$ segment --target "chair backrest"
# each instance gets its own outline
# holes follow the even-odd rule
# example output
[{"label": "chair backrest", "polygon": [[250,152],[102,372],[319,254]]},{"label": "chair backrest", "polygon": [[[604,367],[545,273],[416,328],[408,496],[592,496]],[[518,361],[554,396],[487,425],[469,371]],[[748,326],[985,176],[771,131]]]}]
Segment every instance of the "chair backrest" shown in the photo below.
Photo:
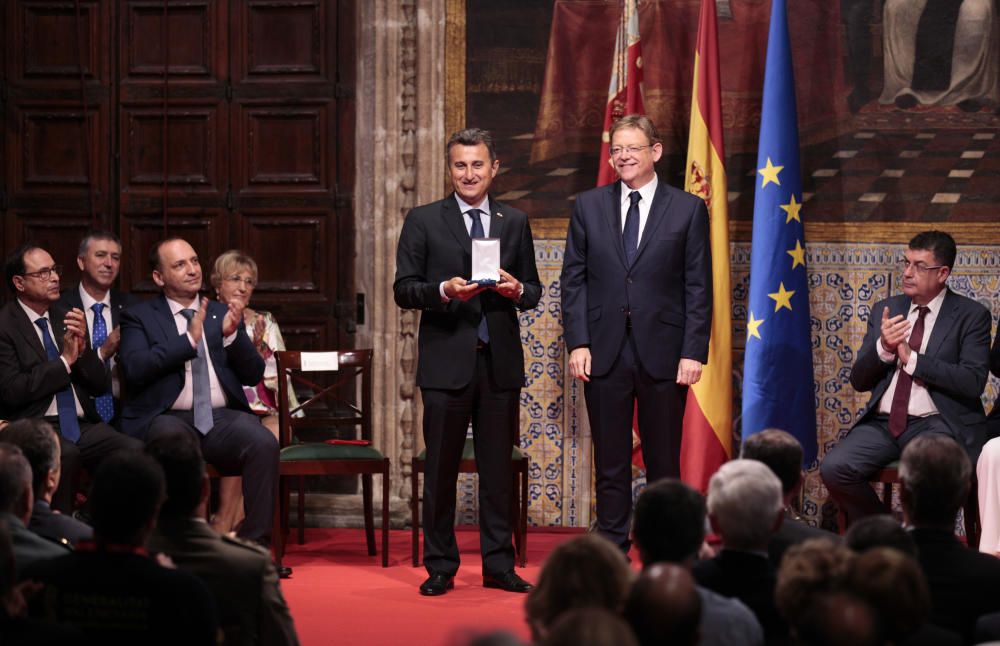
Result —
[{"label": "chair backrest", "polygon": [[[372,348],[343,351],[321,352],[280,351],[275,353],[278,375],[279,439],[281,448],[290,445],[299,430],[313,429],[318,431],[345,426],[360,427],[360,439],[372,441],[371,405],[372,399]],[[298,406],[292,406],[289,395],[293,387],[300,398]],[[361,383],[359,404],[356,389],[358,377]],[[301,390],[294,385],[306,386],[308,391]]]}]

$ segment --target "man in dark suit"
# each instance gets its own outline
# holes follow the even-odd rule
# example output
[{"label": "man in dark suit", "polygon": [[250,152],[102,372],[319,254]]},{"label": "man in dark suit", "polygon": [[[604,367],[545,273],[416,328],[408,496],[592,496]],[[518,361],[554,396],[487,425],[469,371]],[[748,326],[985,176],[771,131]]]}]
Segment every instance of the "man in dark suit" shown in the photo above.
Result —
[{"label": "man in dark suit", "polygon": [[44,585],[44,594],[34,595],[29,602],[29,616],[48,623],[77,628],[84,633],[83,644],[217,645],[220,631],[214,603],[205,585],[194,576],[151,557],[145,549],[147,541],[156,524],[157,514],[165,493],[163,471],[154,460],[140,451],[118,453],[105,461],[95,474],[91,494],[94,525],[94,541],[80,546],[76,551],[57,558],[35,563],[21,575]]},{"label": "man in dark suit", "polygon": [[120,364],[130,389],[121,414],[122,432],[148,441],[163,433],[189,432],[200,440],[204,457],[224,473],[243,476],[246,519],[239,532],[240,536],[269,547],[278,470],[278,445],[275,438],[250,411],[242,385],[256,385],[262,378],[265,364],[245,331],[241,304],[232,302],[227,306],[198,297],[203,278],[199,258],[189,243],[176,237],[155,244],[149,259],[154,282],[164,290],[161,296],[128,308],[122,314]]},{"label": "man in dark suit", "polygon": [[30,465],[19,448],[11,444],[0,442],[0,522],[5,522],[11,534],[16,569],[18,576],[23,579],[24,570],[35,563],[68,554],[68,547],[46,539],[30,531],[27,527],[31,514],[33,502],[33,496],[31,484],[32,476]]},{"label": "man in dark suit", "polygon": [[5,272],[8,285],[16,297],[0,309],[0,418],[11,420],[43,416],[58,429],[60,437],[62,474],[61,483],[53,498],[53,507],[65,513],[71,512],[81,465],[92,472],[103,459],[117,450],[140,447],[138,442],[117,432],[102,421],[96,409],[93,398],[108,390],[109,376],[107,368],[87,342],[85,315],[80,309],[66,310],[58,305],[61,268],[45,250],[29,243],[16,250],[6,259]]},{"label": "man in dark suit", "polygon": [[768,554],[774,566],[778,567],[786,550],[791,546],[813,538],[822,538],[840,543],[840,535],[810,525],[795,513],[791,503],[798,497],[804,480],[801,468],[803,460],[803,450],[798,440],[788,432],[777,429],[766,429],[747,438],[743,443],[741,449],[741,458],[756,460],[765,464],[780,480],[782,487],[784,513],[782,523],[771,539],[768,545]]},{"label": "man in dark suit", "polygon": [[173,434],[158,437],[147,445],[146,450],[163,468],[166,480],[167,497],[161,508],[157,527],[148,545],[150,552],[163,552],[182,570],[195,575],[208,587],[215,599],[226,644],[259,644],[267,646],[298,646],[298,640],[290,612],[280,590],[278,575],[268,552],[256,544],[216,533],[205,521],[205,509],[210,488],[198,442],[190,434]]},{"label": "man in dark suit", "polygon": [[741,600],[754,614],[763,628],[766,643],[786,643],[788,627],[776,608],[774,595],[778,568],[768,559],[767,550],[771,536],[782,520],[782,501],[780,480],[765,465],[754,460],[734,460],[723,465],[710,479],[707,500],[708,513],[712,529],[722,538],[722,549],[713,558],[696,563],[692,571],[697,583],[721,595]]},{"label": "man in dark suit", "polygon": [[88,341],[111,371],[112,384],[109,390],[95,398],[95,406],[103,421],[114,424],[117,420],[117,414],[120,410],[120,392],[121,386],[115,364],[115,360],[120,341],[120,312],[127,306],[140,302],[136,296],[112,288],[119,274],[122,250],[120,240],[112,232],[96,231],[86,235],[80,242],[77,263],[81,271],[81,280],[77,287],[62,291],[59,303],[67,309],[81,309],[86,315]]},{"label": "man in dark suit", "polygon": [[680,475],[679,456],[687,387],[699,381],[703,363],[707,360],[711,321],[712,283],[707,209],[702,199],[671,187],[658,179],[653,163],[662,155],[662,144],[651,121],[646,116],[629,115],[611,127],[611,163],[622,180],[578,195],[572,212],[561,278],[563,324],[571,377],[583,380],[596,462],[597,526],[600,532],[628,552],[631,508],[632,418],[637,406],[639,433],[648,482]]},{"label": "man in dark suit", "polygon": [[956,515],[969,494],[971,467],[967,452],[953,438],[940,434],[926,434],[915,439],[903,450],[900,463],[901,499],[905,524],[909,526],[917,548],[918,559],[926,577],[931,594],[932,610],[930,621],[937,625],[959,632],[966,643],[971,643],[977,617],[1000,611],[1000,559],[970,549],[959,541],[954,534]]},{"label": "man in dark suit", "polygon": [[49,423],[40,418],[28,418],[14,421],[0,436],[4,441],[20,448],[31,466],[34,501],[28,526],[29,530],[47,539],[66,545],[75,546],[82,541],[93,539],[91,527],[71,516],[53,511],[50,506],[53,493],[58,486],[61,477],[59,445],[57,436]]},{"label": "man in dark suit", "polygon": [[[398,245],[394,297],[400,307],[422,310],[416,383],[421,388],[424,408],[423,431],[427,452],[423,498],[424,564],[430,576],[420,588],[421,595],[441,595],[451,588],[460,563],[454,530],[457,474],[467,430],[471,418],[479,480],[480,531],[485,586],[526,593],[531,586],[515,574],[511,529],[512,445],[518,442],[519,393],[525,379],[517,312],[535,307],[541,295],[529,222],[526,214],[489,198],[488,189],[499,168],[491,135],[482,129],[466,129],[453,134],[447,145],[448,167],[455,193],[443,200],[413,209],[406,217]],[[472,238],[488,237],[500,239],[499,281],[489,288],[470,282]]]},{"label": "man in dark suit", "polygon": [[946,284],[956,258],[956,247],[951,235],[937,231],[921,232],[910,241],[902,265],[902,294],[876,303],[869,316],[868,329],[851,372],[850,381],[856,390],[872,394],[854,427],[821,462],[821,477],[849,523],[861,517],[882,512],[882,505],[869,483],[872,476],[899,456],[908,443],[922,434],[943,434],[955,439],[975,462],[986,439],[986,419],[980,398],[987,380],[991,317],[986,307],[949,289]]}]

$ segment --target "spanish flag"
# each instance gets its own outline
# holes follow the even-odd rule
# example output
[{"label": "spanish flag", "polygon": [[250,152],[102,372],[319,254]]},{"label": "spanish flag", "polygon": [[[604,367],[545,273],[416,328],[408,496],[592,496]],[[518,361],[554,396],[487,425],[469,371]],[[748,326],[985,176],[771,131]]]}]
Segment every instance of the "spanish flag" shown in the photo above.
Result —
[{"label": "spanish flag", "polygon": [[642,96],[642,62],[638,16],[637,0],[624,0],[619,21],[602,136],[602,141],[597,186],[608,185],[618,178],[610,161],[609,147],[610,143],[609,130],[612,124],[623,116],[631,114],[645,114]]},{"label": "spanish flag", "polygon": [[730,258],[727,205],[728,198],[724,156],[716,10],[715,0],[702,0],[696,49],[689,140],[685,177],[685,190],[705,199],[710,219],[710,238],[713,266],[713,313],[708,362],[704,367],[700,381],[689,389],[684,419],[681,452],[681,478],[691,486],[705,492],[710,477],[721,465],[732,457],[732,370]]}]

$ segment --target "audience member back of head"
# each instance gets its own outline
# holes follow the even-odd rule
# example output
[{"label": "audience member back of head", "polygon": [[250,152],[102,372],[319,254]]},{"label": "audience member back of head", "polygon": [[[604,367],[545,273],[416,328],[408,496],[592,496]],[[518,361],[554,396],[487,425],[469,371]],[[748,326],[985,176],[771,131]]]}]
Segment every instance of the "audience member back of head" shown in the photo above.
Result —
[{"label": "audience member back of head", "polygon": [[164,494],[164,476],[161,468],[152,458],[139,452],[123,452],[105,459],[95,475],[90,497],[93,513],[95,542],[81,545],[77,552],[37,564],[25,575],[44,584],[46,593],[35,598],[30,609],[33,617],[76,627],[84,632],[87,642],[105,644],[184,644],[188,646],[216,644],[218,629],[213,601],[203,584],[190,574],[163,566],[145,552],[145,544],[153,528]]},{"label": "audience member back of head", "polygon": [[563,613],[552,625],[546,638],[539,643],[543,646],[640,646],[630,626],[617,614],[603,607],[578,607]]},{"label": "audience member back of head", "polygon": [[576,608],[604,608],[612,612],[620,612],[632,580],[632,573],[622,552],[611,542],[595,533],[573,538],[559,545],[545,560],[536,585],[529,595],[525,603],[526,616],[535,642],[545,638],[555,621],[566,611]]},{"label": "audience member back of head", "polygon": [[919,562],[929,585],[932,603],[931,622],[957,632],[967,641],[972,639],[976,621],[982,615],[1000,611],[1000,559],[969,549],[958,540],[954,533],[955,520],[959,509],[966,498],[970,487],[971,464],[965,449],[948,436],[925,434],[911,441],[902,452],[899,471],[901,486],[901,503],[906,521],[912,526],[911,534],[917,546]]},{"label": "audience member back of head", "polygon": [[[633,543],[637,546],[644,569],[659,563],[672,563],[690,569],[704,540],[706,509],[704,497],[697,491],[676,479],[664,478],[646,487],[640,495],[635,508],[633,531]],[[695,586],[701,602],[699,633],[701,646],[757,646],[763,643],[763,632],[759,622],[751,611],[739,600],[723,596],[705,587]]]},{"label": "audience member back of head", "polygon": [[699,626],[701,614],[701,601],[692,578],[688,570],[677,565],[666,563],[659,563],[646,568],[632,586],[625,604],[624,615],[636,636],[641,646],[658,646],[664,644],[679,646],[695,646],[699,641]]}]

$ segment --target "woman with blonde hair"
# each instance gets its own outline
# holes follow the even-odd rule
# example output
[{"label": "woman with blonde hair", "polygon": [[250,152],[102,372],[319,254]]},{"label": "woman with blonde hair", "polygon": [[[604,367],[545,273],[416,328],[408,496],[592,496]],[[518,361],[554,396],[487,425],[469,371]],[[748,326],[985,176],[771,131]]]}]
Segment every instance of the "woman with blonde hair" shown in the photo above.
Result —
[{"label": "woman with blonde hair", "polygon": [[[263,380],[255,386],[245,386],[244,390],[251,410],[258,415],[263,425],[278,436],[277,369],[274,353],[286,349],[278,324],[270,312],[250,309],[249,303],[258,281],[258,268],[253,258],[239,250],[229,250],[220,255],[215,261],[210,280],[220,303],[240,302],[243,306],[244,320],[248,334],[265,362],[265,370]],[[213,528],[222,533],[234,531],[244,517],[243,508],[242,483],[240,477],[224,477],[220,479],[219,506],[211,521]]]}]

